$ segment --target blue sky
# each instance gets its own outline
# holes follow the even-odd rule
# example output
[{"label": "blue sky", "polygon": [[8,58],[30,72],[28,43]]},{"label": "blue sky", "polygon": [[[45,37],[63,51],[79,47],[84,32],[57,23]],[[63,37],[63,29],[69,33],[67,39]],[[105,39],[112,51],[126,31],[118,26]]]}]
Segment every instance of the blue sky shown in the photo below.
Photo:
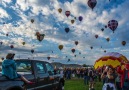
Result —
[{"label": "blue sky", "polygon": [[[0,57],[5,57],[8,52],[12,52],[16,53],[16,58],[28,58],[41,59],[47,61],[47,57],[51,57],[50,62],[54,61],[64,63],[89,64],[94,64],[95,61],[105,54],[104,49],[106,52],[118,52],[124,55],[129,58],[129,21],[128,15],[129,11],[129,0],[109,0],[97,0],[97,4],[93,10],[87,5],[88,0],[1,0],[0,3],[0,42],[4,42],[0,47]],[[114,34],[110,28],[105,28],[105,24],[106,26],[110,20],[118,20],[118,26]],[[40,42],[36,39],[35,32],[39,32],[45,35],[44,39]],[[70,15],[68,18],[65,14],[65,11],[70,11]],[[68,27],[71,30],[67,34],[64,29]],[[60,45],[64,45],[63,49],[60,51],[58,47]],[[83,16],[83,20],[79,22],[78,17]],[[121,43],[122,41],[126,41],[126,45],[124,47]],[[76,50],[74,54],[70,51],[74,48]],[[75,45],[74,41],[78,41],[80,43],[77,45]],[[58,11],[61,7],[62,11],[60,14]],[[35,51],[32,55],[31,50],[32,48]],[[14,45],[14,47],[12,50],[9,46]],[[34,23],[29,22],[32,19],[34,19]],[[76,20],[72,25],[71,20]],[[106,38],[110,38],[109,42],[106,41]],[[22,42],[27,42],[23,47]],[[95,35],[99,35],[96,40]],[[100,29],[104,28],[103,33]],[[67,62],[69,58],[71,62]],[[89,48],[93,46],[93,49]],[[8,34],[8,36],[5,35]],[[78,53],[81,52],[81,54]]]}]

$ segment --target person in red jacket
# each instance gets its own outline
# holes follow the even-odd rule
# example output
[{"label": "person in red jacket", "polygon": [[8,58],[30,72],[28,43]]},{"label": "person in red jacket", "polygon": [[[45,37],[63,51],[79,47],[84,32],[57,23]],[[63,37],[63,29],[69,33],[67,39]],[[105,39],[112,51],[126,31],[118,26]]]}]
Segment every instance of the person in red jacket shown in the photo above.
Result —
[{"label": "person in red jacket", "polygon": [[121,65],[125,64],[123,65],[126,67],[122,70],[120,65],[117,69],[117,74],[118,72],[121,76],[120,80],[121,82],[121,86],[122,90],[129,90],[129,62],[127,63],[122,63]]}]

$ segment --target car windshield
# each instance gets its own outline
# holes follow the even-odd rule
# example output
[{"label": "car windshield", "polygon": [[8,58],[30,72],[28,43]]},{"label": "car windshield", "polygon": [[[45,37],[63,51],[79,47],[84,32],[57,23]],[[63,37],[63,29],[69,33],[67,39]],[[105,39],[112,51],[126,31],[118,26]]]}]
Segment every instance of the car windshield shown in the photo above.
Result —
[{"label": "car windshield", "polygon": [[31,63],[32,62],[28,61],[17,60],[16,62],[17,72],[31,72]]}]

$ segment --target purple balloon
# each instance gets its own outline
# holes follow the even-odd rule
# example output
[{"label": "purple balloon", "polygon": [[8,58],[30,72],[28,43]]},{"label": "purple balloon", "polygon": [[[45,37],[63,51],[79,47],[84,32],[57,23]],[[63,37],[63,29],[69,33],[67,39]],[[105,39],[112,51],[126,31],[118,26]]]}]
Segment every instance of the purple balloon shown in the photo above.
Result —
[{"label": "purple balloon", "polygon": [[84,19],[82,18],[84,17],[80,16],[78,17],[79,21],[82,21]]}]

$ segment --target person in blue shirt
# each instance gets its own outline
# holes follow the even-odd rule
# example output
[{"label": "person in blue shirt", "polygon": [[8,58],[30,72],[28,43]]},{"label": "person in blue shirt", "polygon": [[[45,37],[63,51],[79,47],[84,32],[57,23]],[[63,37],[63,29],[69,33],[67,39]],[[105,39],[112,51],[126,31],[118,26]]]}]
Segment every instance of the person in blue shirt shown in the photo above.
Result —
[{"label": "person in blue shirt", "polygon": [[8,53],[5,60],[2,62],[2,75],[9,79],[13,80],[17,78],[19,78],[23,81],[28,84],[32,84],[35,83],[28,80],[23,76],[17,73],[16,68],[16,64],[14,60],[14,58],[15,54],[12,53]]}]

